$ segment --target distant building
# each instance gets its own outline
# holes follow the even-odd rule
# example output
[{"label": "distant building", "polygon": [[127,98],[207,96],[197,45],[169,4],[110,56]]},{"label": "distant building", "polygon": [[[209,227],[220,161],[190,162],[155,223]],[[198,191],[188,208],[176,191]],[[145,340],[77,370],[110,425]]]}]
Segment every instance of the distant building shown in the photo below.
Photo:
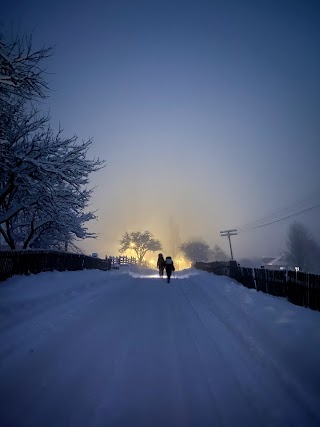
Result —
[{"label": "distant building", "polygon": [[277,257],[263,257],[262,259],[262,263],[261,267],[263,267],[267,269],[281,270],[285,270],[290,269],[287,261],[285,255],[281,255]]}]

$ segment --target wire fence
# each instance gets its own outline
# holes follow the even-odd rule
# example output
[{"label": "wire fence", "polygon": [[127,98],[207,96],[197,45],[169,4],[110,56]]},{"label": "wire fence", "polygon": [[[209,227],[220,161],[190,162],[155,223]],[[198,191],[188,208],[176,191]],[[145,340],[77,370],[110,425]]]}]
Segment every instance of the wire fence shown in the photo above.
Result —
[{"label": "wire fence", "polygon": [[102,259],[91,257],[86,255],[56,251],[45,251],[23,250],[21,251],[4,251],[0,252],[0,282],[5,280],[15,275],[20,275],[37,274],[46,271],[74,271],[86,269],[97,269],[106,271],[111,269],[111,259]]},{"label": "wire fence", "polygon": [[320,275],[311,274],[298,271],[270,270],[266,269],[255,269],[242,267],[234,260],[229,262],[218,262],[208,263],[196,262],[194,265],[195,268],[219,275],[225,275],[234,279],[248,288],[253,289],[276,296],[284,297],[290,302],[297,305],[320,311]]}]

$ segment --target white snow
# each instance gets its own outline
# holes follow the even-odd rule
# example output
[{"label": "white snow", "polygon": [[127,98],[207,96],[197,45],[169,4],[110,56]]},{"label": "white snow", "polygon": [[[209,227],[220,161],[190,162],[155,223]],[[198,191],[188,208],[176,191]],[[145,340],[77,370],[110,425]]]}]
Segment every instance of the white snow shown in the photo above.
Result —
[{"label": "white snow", "polygon": [[229,278],[189,269],[176,273],[169,285],[153,271],[136,267],[127,267],[114,271],[55,272],[14,278],[0,284],[0,427],[11,426],[253,426],[320,426],[320,313],[290,304],[286,300],[247,289]]}]

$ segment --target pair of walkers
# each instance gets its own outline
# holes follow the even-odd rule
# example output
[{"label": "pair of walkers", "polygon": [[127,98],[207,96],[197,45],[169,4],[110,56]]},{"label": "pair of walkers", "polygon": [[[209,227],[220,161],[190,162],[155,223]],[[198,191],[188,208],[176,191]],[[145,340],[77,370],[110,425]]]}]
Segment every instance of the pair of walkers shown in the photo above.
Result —
[{"label": "pair of walkers", "polygon": [[158,257],[157,266],[159,270],[159,276],[162,277],[163,277],[164,270],[166,270],[167,277],[167,281],[169,284],[171,276],[171,275],[174,270],[175,272],[175,269],[173,261],[171,257],[169,256],[165,257],[167,258],[165,260],[162,254],[159,254]]}]

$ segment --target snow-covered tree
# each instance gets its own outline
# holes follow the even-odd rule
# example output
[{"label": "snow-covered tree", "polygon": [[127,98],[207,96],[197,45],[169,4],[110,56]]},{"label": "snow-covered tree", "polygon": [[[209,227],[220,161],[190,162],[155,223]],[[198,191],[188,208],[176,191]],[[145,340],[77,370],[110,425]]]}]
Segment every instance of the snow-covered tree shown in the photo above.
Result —
[{"label": "snow-covered tree", "polygon": [[22,111],[16,118],[6,140],[1,144],[4,148],[0,153],[0,162],[3,166],[0,173],[0,224],[5,224],[0,231],[9,246],[13,248],[13,241],[23,241],[22,247],[30,246],[40,230],[48,228],[66,226],[73,235],[82,238],[89,236],[83,227],[84,222],[96,217],[93,212],[83,213],[88,206],[92,190],[87,189],[89,182],[89,175],[102,167],[104,162],[98,159],[92,160],[87,160],[87,152],[93,140],[77,144],[77,137],[63,138],[61,130],[55,135],[50,126],[47,117],[39,117],[33,112],[26,114]]},{"label": "snow-covered tree", "polygon": [[88,160],[87,155],[92,139],[79,143],[77,137],[65,138],[60,130],[56,133],[50,128],[50,117],[41,115],[36,110],[33,103],[36,99],[44,98],[48,87],[45,78],[44,59],[51,55],[52,48],[32,49],[32,38],[18,38],[8,44],[0,34],[0,214],[0,233],[10,248],[24,248],[42,245],[49,247],[56,244],[66,246],[78,238],[92,237],[85,226],[86,221],[96,218],[95,212],[87,211],[92,191],[89,187],[89,175],[103,167],[104,162],[98,159]]},{"label": "snow-covered tree", "polygon": [[44,98],[48,87],[45,77],[46,70],[43,63],[45,58],[51,56],[52,52],[52,47],[43,47],[39,49],[33,49],[32,42],[32,37],[17,37],[13,40],[9,41],[0,33],[0,91],[2,100],[6,97],[7,102],[10,96],[17,96],[29,100],[37,98]]},{"label": "snow-covered tree", "polygon": [[64,137],[61,130],[54,132],[50,126],[50,117],[39,114],[35,108],[34,103],[37,99],[45,98],[48,89],[44,61],[52,52],[52,48],[33,49],[31,38],[18,38],[8,43],[0,34],[0,215],[0,234],[11,249],[34,247],[43,248],[71,246],[76,238],[95,237],[85,226],[86,222],[96,218],[95,212],[91,212],[88,208],[92,191],[89,187],[89,175],[104,166],[104,162],[98,159],[89,160],[86,155],[93,140],[84,141],[79,143],[76,136],[69,138]]},{"label": "snow-covered tree", "polygon": [[[81,239],[96,236],[89,232],[85,226],[86,221],[97,218],[93,212],[82,212],[88,205],[91,191],[86,189],[76,192],[63,183],[60,188],[55,184],[48,190],[47,194],[39,195],[38,202],[28,209],[23,209],[15,216],[6,222],[3,228],[5,232],[4,237],[10,247],[13,249],[17,247],[25,249],[29,247],[38,247],[47,248],[66,247],[72,243],[76,239]],[[52,202],[47,203],[48,199]]]},{"label": "snow-covered tree", "polygon": [[180,250],[183,254],[185,258],[192,262],[207,262],[209,258],[210,250],[210,249],[209,245],[201,240],[195,240],[193,241],[185,242],[180,245]]},{"label": "snow-covered tree", "polygon": [[44,60],[52,55],[52,47],[43,47],[39,49],[34,49],[32,45],[32,37],[16,37],[12,40],[6,40],[3,34],[0,34],[0,144],[4,138],[12,119],[21,107],[21,103],[25,105],[26,101],[32,101],[45,98],[48,90],[48,86],[46,80],[47,75]]},{"label": "snow-covered tree", "polygon": [[155,239],[152,233],[147,231],[143,232],[137,232],[125,233],[120,241],[121,246],[119,250],[121,254],[130,249],[136,253],[138,260],[139,264],[142,264],[145,254],[149,251],[153,252],[162,250],[162,246],[159,240]]},{"label": "snow-covered tree", "polygon": [[290,225],[288,232],[287,243],[287,251],[286,255],[287,259],[292,265],[297,266],[304,272],[319,272],[319,262],[320,250],[318,245],[315,241],[313,237],[307,227],[303,223],[295,222]]}]

